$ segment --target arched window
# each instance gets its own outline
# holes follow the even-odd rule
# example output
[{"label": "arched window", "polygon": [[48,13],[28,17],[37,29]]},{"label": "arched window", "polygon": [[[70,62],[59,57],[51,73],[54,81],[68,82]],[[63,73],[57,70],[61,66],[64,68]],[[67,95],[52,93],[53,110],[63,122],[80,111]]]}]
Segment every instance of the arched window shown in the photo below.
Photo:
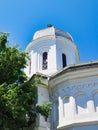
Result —
[{"label": "arched window", "polygon": [[83,113],[87,112],[87,99],[86,95],[82,92],[78,92],[80,93],[77,93],[75,98],[76,102],[76,106],[77,114]]},{"label": "arched window", "polygon": [[66,56],[63,52],[62,54],[62,64],[63,68],[66,67],[67,63],[66,65]]},{"label": "arched window", "polygon": [[42,68],[43,70],[47,69],[48,65],[47,60],[47,56],[48,58],[47,52],[44,52],[42,56]]},{"label": "arched window", "polygon": [[70,114],[69,107],[70,109],[70,104],[69,97],[65,96],[63,99],[63,114],[65,118],[66,119]]}]

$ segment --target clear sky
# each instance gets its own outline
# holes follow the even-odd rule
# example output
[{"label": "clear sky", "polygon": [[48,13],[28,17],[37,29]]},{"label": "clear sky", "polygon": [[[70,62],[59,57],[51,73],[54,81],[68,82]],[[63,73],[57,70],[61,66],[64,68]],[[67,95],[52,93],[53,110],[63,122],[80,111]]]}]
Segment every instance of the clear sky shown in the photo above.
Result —
[{"label": "clear sky", "polygon": [[51,23],[53,26],[71,34],[79,50],[81,63],[82,62],[86,62],[91,61],[98,60],[98,0],[0,0],[0,32],[10,32],[10,36],[9,38],[11,45],[18,43],[20,47],[24,50],[32,38],[33,35],[35,31],[46,28],[47,24]]}]

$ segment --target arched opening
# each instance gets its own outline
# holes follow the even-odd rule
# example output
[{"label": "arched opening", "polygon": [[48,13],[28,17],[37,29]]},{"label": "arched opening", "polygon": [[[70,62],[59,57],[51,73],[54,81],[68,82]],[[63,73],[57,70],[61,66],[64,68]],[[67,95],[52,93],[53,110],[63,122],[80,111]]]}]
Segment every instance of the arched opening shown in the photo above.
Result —
[{"label": "arched opening", "polygon": [[80,92],[76,94],[75,98],[76,104],[76,108],[77,114],[83,113],[87,112],[87,99],[86,95],[82,92]]},{"label": "arched opening", "polygon": [[43,59],[42,64],[42,69],[45,70],[46,70],[48,66],[47,59],[48,56],[47,52],[44,52],[42,56],[42,61]]},{"label": "arched opening", "polygon": [[63,99],[63,114],[65,118],[65,119],[69,116],[70,112],[69,110],[70,106],[70,101],[68,96],[65,96]]},{"label": "arched opening", "polygon": [[66,67],[67,63],[66,65],[66,56],[63,52],[62,54],[62,64],[63,68]]}]

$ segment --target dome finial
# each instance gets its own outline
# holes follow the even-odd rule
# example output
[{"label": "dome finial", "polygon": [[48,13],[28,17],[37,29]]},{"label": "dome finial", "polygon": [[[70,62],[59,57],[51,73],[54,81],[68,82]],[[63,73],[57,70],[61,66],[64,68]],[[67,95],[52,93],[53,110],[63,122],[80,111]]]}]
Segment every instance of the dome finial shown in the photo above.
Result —
[{"label": "dome finial", "polygon": [[52,27],[54,25],[50,24],[47,24],[47,27]]}]

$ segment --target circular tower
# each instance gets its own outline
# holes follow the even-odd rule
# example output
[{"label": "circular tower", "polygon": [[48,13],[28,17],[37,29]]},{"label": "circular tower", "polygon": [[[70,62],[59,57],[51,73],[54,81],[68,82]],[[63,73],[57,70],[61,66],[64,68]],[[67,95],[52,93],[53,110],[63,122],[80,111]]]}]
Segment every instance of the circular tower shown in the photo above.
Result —
[{"label": "circular tower", "polygon": [[28,62],[27,69],[26,67],[25,71],[28,77],[30,77],[34,74],[38,72],[47,75],[52,75],[58,71],[69,65],[74,64],[80,63],[79,62],[79,56],[77,48],[75,44],[74,43],[73,39],[69,33],[63,31],[56,28],[51,25],[52,26],[48,26],[48,28],[42,30],[36,31],[33,37],[33,38],[29,44],[26,49],[26,52],[28,52],[30,59]]}]

